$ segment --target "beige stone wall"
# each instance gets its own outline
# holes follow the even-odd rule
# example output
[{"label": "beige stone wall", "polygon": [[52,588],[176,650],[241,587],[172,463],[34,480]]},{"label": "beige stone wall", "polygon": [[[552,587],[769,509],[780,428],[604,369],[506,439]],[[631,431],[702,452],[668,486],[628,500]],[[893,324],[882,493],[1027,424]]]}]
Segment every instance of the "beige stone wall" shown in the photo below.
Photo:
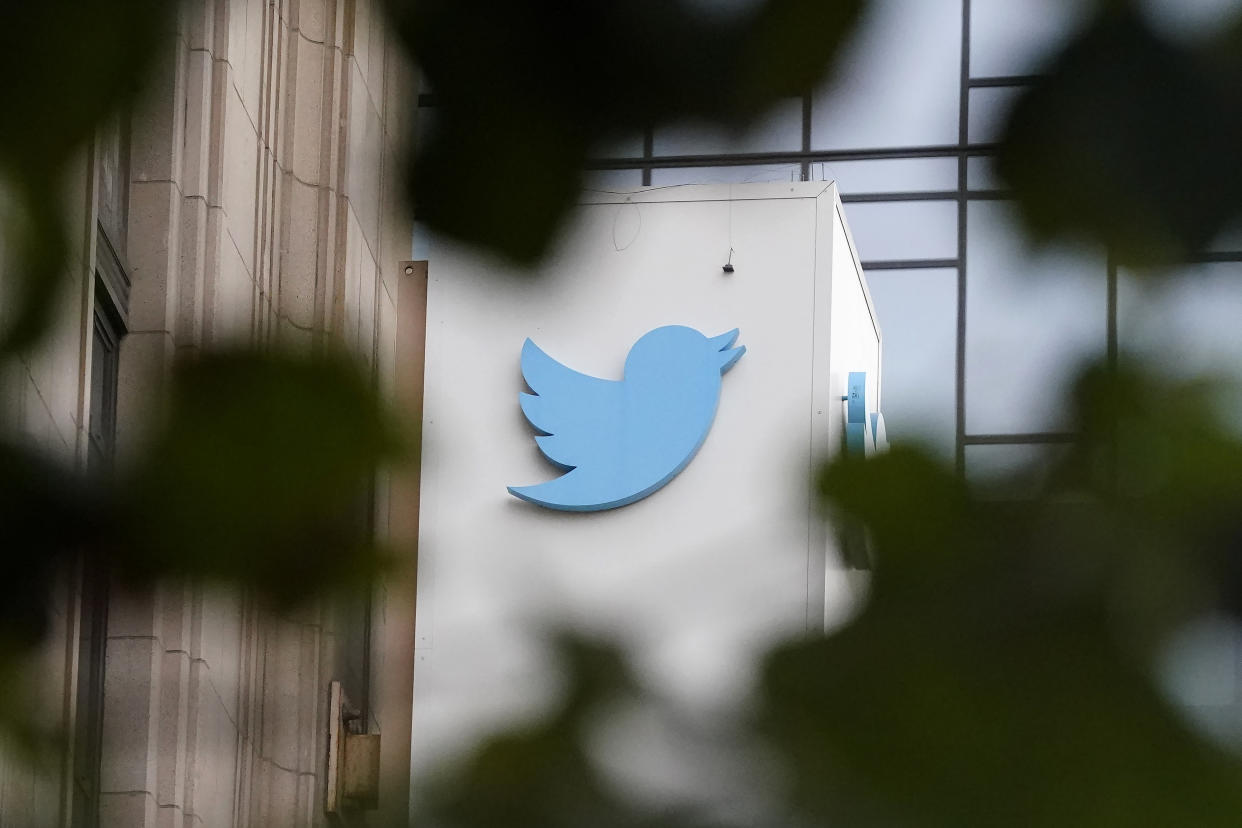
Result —
[{"label": "beige stone wall", "polygon": [[[92,148],[85,148],[64,178],[62,196],[68,229],[65,265],[68,271],[58,311],[41,347],[7,366],[0,378],[0,423],[9,437],[16,435],[67,466],[76,466],[85,455],[86,378],[90,367],[88,342],[94,250],[94,166],[91,162]],[[5,685],[8,709],[28,718],[38,731],[48,736],[72,731],[74,722],[73,693],[77,681],[78,590],[68,572],[53,592],[47,639],[42,649],[31,657],[23,672],[27,681],[20,686]],[[72,746],[46,742],[33,759],[13,745],[0,740],[0,825],[42,826],[60,824],[67,814],[70,791],[68,785]],[[5,311],[5,297],[0,291],[0,315]]]},{"label": "beige stone wall", "polygon": [[[371,367],[377,387],[391,396],[395,383],[399,263],[408,257],[412,224],[398,197],[400,155],[416,90],[405,61],[384,26],[376,0],[189,0],[168,40],[162,63],[132,120],[127,257],[133,284],[128,333],[122,343],[117,437],[122,454],[139,441],[173,359],[187,352],[231,344],[308,349],[326,338],[344,343]],[[375,673],[385,654],[367,651],[365,625],[373,617],[382,633],[385,602],[407,600],[380,592],[374,601],[326,600],[279,618],[235,590],[168,584],[142,594],[114,591],[108,621],[101,823],[106,826],[306,826],[327,824],[322,810],[329,681],[340,678],[355,701],[369,701],[372,732],[385,728]],[[0,415],[46,449],[79,463],[84,455],[94,229],[92,167],[84,162],[75,179],[80,246],[70,252],[76,285],[54,334],[17,376],[0,377]],[[67,820],[65,758],[41,777],[0,754],[0,824],[37,824],[35,814],[52,824]],[[72,594],[64,589],[47,652],[46,701],[52,726],[71,725],[76,645]],[[388,484],[377,485],[376,531],[387,534]],[[385,802],[400,815],[406,803]],[[391,738],[408,743],[408,730]]]}]

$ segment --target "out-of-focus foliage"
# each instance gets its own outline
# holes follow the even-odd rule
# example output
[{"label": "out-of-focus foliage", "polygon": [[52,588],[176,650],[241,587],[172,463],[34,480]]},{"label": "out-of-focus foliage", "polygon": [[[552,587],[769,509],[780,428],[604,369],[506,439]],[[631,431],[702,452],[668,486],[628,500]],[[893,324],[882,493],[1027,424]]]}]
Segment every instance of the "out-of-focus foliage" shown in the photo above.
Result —
[{"label": "out-of-focus foliage", "polygon": [[833,465],[822,478],[825,496],[871,527],[878,562],[867,608],[852,625],[827,639],[790,645],[769,656],[764,684],[762,719],[798,781],[796,802],[814,817],[857,825],[1235,825],[1241,805],[1242,760],[1194,734],[1158,692],[1152,678],[1160,648],[1178,627],[1200,614],[1232,606],[1242,498],[1242,444],[1222,426],[1207,388],[1178,386],[1133,372],[1097,369],[1084,375],[1077,392],[1079,439],[1035,498],[1009,503],[991,501],[916,454],[901,449],[868,464],[847,459]]},{"label": "out-of-focus foliage", "polygon": [[249,584],[277,603],[293,603],[331,586],[367,581],[381,570],[383,558],[370,531],[365,498],[377,469],[401,460],[408,447],[355,363],[337,354],[308,358],[240,351],[212,353],[177,366],[164,423],[129,463],[108,479],[83,479],[48,459],[11,446],[0,447],[0,517],[6,532],[0,567],[7,598],[0,607],[0,663],[38,643],[45,630],[56,576],[72,570],[72,562],[82,555],[99,559],[101,569],[133,583],[171,576],[205,577]]},{"label": "out-of-focus foliage", "polygon": [[437,99],[433,126],[415,161],[409,192],[428,227],[530,265],[542,254],[579,193],[583,166],[590,150],[605,142],[672,119],[693,117],[728,124],[745,124],[778,100],[810,91],[827,69],[866,5],[864,0],[767,0],[742,15],[716,18],[674,0],[568,3],[551,0],[390,0],[391,12]]},{"label": "out-of-focus foliage", "polygon": [[44,641],[60,587],[72,585],[84,560],[98,576],[136,587],[175,576],[244,585],[273,607],[284,608],[322,594],[365,585],[382,572],[387,552],[377,544],[368,516],[370,490],[377,470],[408,459],[409,445],[376,396],[365,373],[349,358],[328,352],[312,358],[239,350],[208,354],[175,367],[168,409],[148,443],[111,475],[87,476],[13,442],[0,442],[0,588],[0,686],[12,703],[0,711],[0,738],[7,747],[19,747],[32,763],[47,762],[59,737],[29,717],[25,699],[36,690],[30,658]]},{"label": "out-of-focus foliage", "polygon": [[[856,620],[829,637],[790,642],[767,656],[749,717],[723,730],[751,734],[730,749],[754,751],[754,766],[782,765],[784,776],[755,775],[770,825],[927,826],[1235,825],[1242,814],[1241,760],[1194,733],[1156,689],[1153,664],[1164,643],[1184,623],[1210,611],[1242,612],[1242,443],[1216,420],[1211,386],[1176,387],[1140,371],[1095,369],[1078,386],[1077,440],[1034,497],[1017,503],[990,499],[919,453],[901,449],[872,462],[844,459],[825,470],[821,493],[838,512],[868,528],[876,556],[871,598]],[[123,578],[210,577],[255,585],[276,602],[293,602],[344,576],[374,574],[383,561],[368,532],[365,498],[375,467],[397,459],[403,444],[362,376],[344,358],[225,352],[178,366],[161,428],[104,486],[0,436],[0,579],[0,687],[13,674],[13,658],[42,640],[56,575],[91,554]],[[739,16],[710,18],[665,0],[601,3],[390,0],[394,20],[437,96],[437,118],[413,168],[411,192],[431,227],[528,264],[542,254],[576,195],[583,164],[592,147],[654,124],[689,117],[733,125],[815,85],[865,9],[865,0],[767,0]],[[1242,212],[1242,23],[1199,43],[1173,40],[1144,21],[1132,2],[1107,2],[1015,105],[997,162],[1036,237],[1082,237],[1105,243],[1121,262],[1164,262],[1196,252]],[[152,0],[10,3],[0,15],[0,65],[11,79],[0,129],[0,181],[4,185],[5,299],[0,361],[38,342],[66,274],[59,192],[67,167],[101,120],[133,98],[176,5]],[[698,809],[654,808],[624,795],[590,755],[589,730],[617,704],[657,704],[634,680],[619,649],[565,638],[566,690],[552,715],[489,739],[423,796],[427,824],[439,826],[663,826],[709,824]]]},{"label": "out-of-focus foliage", "polygon": [[279,353],[223,352],[184,365],[175,379],[167,423],[133,469],[122,475],[117,490],[125,494],[122,563],[139,576],[194,575],[242,581],[281,601],[295,601],[332,584],[367,581],[377,573],[380,560],[370,536],[366,496],[376,470],[403,455],[403,444],[366,378],[351,361],[337,354],[308,359]]},{"label": "out-of-focus foliage", "polygon": [[1202,250],[1229,223],[1242,217],[1242,93],[1242,16],[1231,26],[1198,42],[1185,42],[1153,28],[1133,2],[1104,3],[1100,13],[1046,68],[1046,75],[1020,97],[1012,110],[997,159],[999,172],[1012,188],[1030,229],[1040,238],[1065,236],[1105,242],[1119,263],[1158,264],[1178,260]]},{"label": "out-of-focus foliage", "polygon": [[49,0],[31,3],[11,2],[0,7],[0,71],[6,79],[3,116],[0,120],[0,182],[10,199],[3,212],[5,241],[11,256],[5,271],[6,320],[0,330],[0,355],[32,345],[42,333],[54,309],[61,285],[65,231],[60,201],[66,167],[104,119],[136,96],[156,55],[162,33],[171,30],[178,4],[164,0]]},{"label": "out-of-focus foliage", "polygon": [[52,584],[58,570],[76,550],[98,538],[101,532],[102,511],[95,502],[97,496],[71,471],[20,445],[0,444],[0,525],[4,526],[5,540],[0,555],[0,582],[4,588],[4,600],[0,602],[0,662],[6,650],[30,648],[40,641],[46,630]]},{"label": "out-of-focus foliage", "polygon": [[[786,775],[756,775],[757,784],[774,784],[764,825],[933,826],[1236,826],[1242,809],[1242,758],[1202,738],[1175,711],[1153,681],[1156,656],[1178,626],[1206,612],[1236,608],[1238,540],[1242,535],[1242,441],[1221,425],[1209,386],[1181,386],[1129,369],[1113,372],[1100,368],[1085,373],[1076,389],[1077,425],[1081,433],[1034,498],[999,502],[916,450],[900,448],[873,460],[842,458],[824,470],[820,492],[836,511],[862,521],[871,532],[876,562],[869,600],[857,619],[830,635],[789,642],[767,656],[749,718],[732,724],[742,732],[752,723],[762,738],[752,757],[757,769],[774,756]],[[595,706],[567,702],[542,722],[494,737],[441,788],[452,795],[430,800],[424,817],[435,826],[647,825],[605,797],[583,749],[583,732],[610,699],[635,687],[610,654],[607,675],[574,644],[567,660],[570,687],[597,686]],[[667,825],[699,824],[679,816]]]},{"label": "out-of-focus foliage", "polygon": [[[373,576],[383,567],[366,512],[375,471],[399,458],[403,446],[368,381],[342,357],[306,358],[257,352],[210,354],[176,367],[162,427],[111,476],[89,476],[27,449],[20,439],[0,434],[0,512],[6,532],[0,565],[9,596],[0,612],[0,674],[43,641],[57,578],[68,578],[83,557],[99,560],[102,571],[138,582],[179,575],[241,582],[277,604],[296,602],[327,587]],[[543,250],[575,196],[586,151],[603,139],[680,116],[743,121],[779,98],[811,88],[860,12],[865,0],[770,0],[744,18],[727,23],[699,17],[678,3],[394,3],[394,18],[440,97],[440,126],[418,166],[420,203],[435,226],[528,263]],[[153,0],[54,1],[7,5],[0,15],[0,66],[11,80],[0,125],[0,222],[3,226],[0,368],[40,345],[68,279],[81,277],[68,263],[64,190],[90,167],[85,158],[97,126],[128,108],[140,93],[160,48],[171,45],[178,3]],[[504,188],[495,189],[490,171],[498,164],[507,170]],[[489,191],[480,199],[472,186],[483,179]]]},{"label": "out-of-focus foliage", "polygon": [[578,828],[584,824],[604,828],[655,828],[704,825],[682,814],[663,812],[627,796],[591,760],[589,746],[590,728],[615,705],[625,701],[651,703],[635,679],[620,648],[567,633],[554,642],[567,680],[559,705],[546,719],[500,734],[483,744],[457,768],[449,769],[420,796],[426,803],[422,819],[428,825],[482,828],[518,828],[523,825],[544,828]]}]

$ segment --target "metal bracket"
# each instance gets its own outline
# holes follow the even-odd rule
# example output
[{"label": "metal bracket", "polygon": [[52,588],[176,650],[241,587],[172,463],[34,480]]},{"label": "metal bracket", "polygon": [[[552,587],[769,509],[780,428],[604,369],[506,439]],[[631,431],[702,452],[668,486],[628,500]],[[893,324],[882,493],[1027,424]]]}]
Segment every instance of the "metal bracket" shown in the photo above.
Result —
[{"label": "metal bracket", "polygon": [[848,386],[846,395],[847,411],[845,431],[846,449],[851,454],[862,458],[867,454],[869,440],[866,410],[866,372],[850,372],[848,376]]},{"label": "metal bracket", "polygon": [[848,394],[841,399],[847,403],[845,431],[846,450],[851,454],[860,457],[867,456],[874,452],[887,452],[888,444],[886,430],[883,414],[878,412],[867,413],[866,394],[866,372],[850,372],[848,376]]},{"label": "metal bracket", "polygon": [[350,704],[339,681],[331,681],[330,696],[327,771],[325,790],[325,814],[340,816],[345,810],[375,810],[378,806],[380,751],[380,734],[365,734],[366,725],[357,709]]}]

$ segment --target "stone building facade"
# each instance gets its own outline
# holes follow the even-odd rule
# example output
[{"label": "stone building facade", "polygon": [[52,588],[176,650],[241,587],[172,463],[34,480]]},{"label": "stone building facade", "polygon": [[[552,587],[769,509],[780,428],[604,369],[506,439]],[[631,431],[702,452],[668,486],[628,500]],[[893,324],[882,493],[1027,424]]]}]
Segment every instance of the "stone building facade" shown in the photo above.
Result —
[{"label": "stone building facade", "polygon": [[[66,257],[71,276],[53,333],[0,382],[0,413],[7,427],[80,469],[136,443],[174,358],[227,343],[309,349],[324,338],[342,343],[365,360],[381,393],[395,399],[403,394],[397,338],[417,338],[417,325],[400,333],[401,286],[408,283],[403,306],[418,316],[418,274],[407,275],[412,222],[399,198],[401,153],[412,127],[415,76],[385,25],[377,0],[191,0],[183,4],[151,82],[135,111],[102,128],[64,183],[72,240]],[[56,756],[32,765],[11,749],[0,750],[0,826],[303,826],[359,823],[358,813],[341,819],[324,814],[330,681],[340,681],[372,733],[383,734],[380,808],[364,818],[374,825],[404,822],[407,804],[413,610],[412,545],[408,548],[411,562],[379,591],[358,601],[326,600],[279,617],[238,591],[172,583],[141,595],[99,585],[85,572],[66,577],[57,594],[51,635],[28,675],[39,677],[30,708],[38,722],[71,736]],[[374,487],[375,530],[396,540],[410,536],[417,498],[392,496],[400,481],[383,479]]]}]

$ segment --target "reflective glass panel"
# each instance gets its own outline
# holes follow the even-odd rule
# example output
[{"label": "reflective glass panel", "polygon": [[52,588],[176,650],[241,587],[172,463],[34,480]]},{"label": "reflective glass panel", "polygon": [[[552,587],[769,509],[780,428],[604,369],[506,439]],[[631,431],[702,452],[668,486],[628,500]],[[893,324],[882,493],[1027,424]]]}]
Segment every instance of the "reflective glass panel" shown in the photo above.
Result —
[{"label": "reflective glass panel", "polygon": [[634,169],[624,170],[598,170],[585,172],[583,189],[599,191],[614,191],[635,189],[642,186],[642,175],[640,170]]},{"label": "reflective glass panel", "polygon": [[694,123],[685,123],[656,128],[653,134],[653,153],[657,155],[678,155],[789,151],[801,149],[802,121],[802,103],[800,99],[791,99],[779,103],[757,123],[747,128],[734,130]]},{"label": "reflective glass panel", "polygon": [[845,215],[854,237],[861,261],[896,261],[955,258],[957,254],[957,203],[945,201],[850,203],[845,205]]},{"label": "reflective glass panel", "polygon": [[656,169],[652,171],[652,186],[667,186],[691,184],[747,183],[777,181],[801,181],[801,167],[797,164],[776,164],[774,165],[707,167]]},{"label": "reflective glass panel", "polygon": [[608,158],[637,158],[643,156],[644,135],[640,132],[626,135],[616,136],[603,142],[592,149],[590,153],[590,157],[599,159]]},{"label": "reflective glass panel", "polygon": [[817,180],[836,180],[842,194],[849,194],[956,190],[957,185],[957,160],[953,158],[916,158],[834,162],[818,162],[812,165],[812,179]]},{"label": "reflective glass panel", "polygon": [[966,421],[968,434],[997,434],[1057,431],[1067,428],[1067,393],[1083,360],[1102,357],[1106,348],[1107,296],[1106,266],[1103,255],[1082,251],[1034,251],[1028,248],[1005,201],[971,201],[968,208],[966,354]]},{"label": "reflective glass panel", "polygon": [[1025,87],[988,87],[970,89],[969,126],[969,141],[974,144],[995,142],[999,139],[1009,111]]},{"label": "reflective glass panel", "polygon": [[413,226],[411,244],[411,261],[421,261],[430,259],[433,240],[432,234],[424,223],[415,220]]},{"label": "reflective glass panel", "polygon": [[1123,271],[1118,277],[1118,337],[1122,350],[1149,359],[1160,367],[1182,376],[1205,374],[1225,375],[1242,382],[1242,263],[1212,263],[1181,268],[1164,279],[1137,276]]},{"label": "reflective glass panel", "polygon": [[995,172],[994,166],[994,159],[990,157],[972,157],[967,159],[967,186],[969,190],[977,191],[1001,189],[1004,185]]},{"label": "reflective glass panel", "polygon": [[1189,40],[1212,35],[1230,24],[1230,20],[1242,12],[1242,3],[1237,0],[1161,0],[1143,0],[1142,4],[1151,19],[1164,31]]},{"label": "reflective glass panel", "polygon": [[1242,220],[1235,220],[1221,231],[1209,246],[1210,250],[1216,252],[1242,252]]},{"label": "reflective glass panel", "polygon": [[893,442],[919,441],[950,462],[955,455],[955,396],[957,272],[954,268],[892,271],[868,271],[866,276],[882,332],[882,405],[888,438]]},{"label": "reflective glass panel", "polygon": [[1242,628],[1235,619],[1223,614],[1205,614],[1180,627],[1165,643],[1156,666],[1159,685],[1169,699],[1175,702],[1193,725],[1208,736],[1221,740],[1236,750],[1242,748],[1242,719],[1238,703],[1241,697],[1239,679],[1242,674]]},{"label": "reflective glass panel", "polygon": [[1034,74],[1084,20],[1090,5],[1079,0],[971,0],[971,75],[976,78]]},{"label": "reflective glass panel", "polygon": [[956,144],[958,137],[958,113],[961,61],[962,0],[874,0],[859,31],[848,43],[831,80],[814,97],[812,124],[812,147],[832,149]]},{"label": "reflective glass panel", "polygon": [[683,0],[690,7],[700,14],[728,19],[751,13],[763,5],[764,0]]},{"label": "reflective glass panel", "polygon": [[1052,467],[1067,451],[1067,446],[1054,444],[1023,445],[1019,444],[969,445],[965,447],[965,471],[967,479],[977,493],[991,499],[1013,499],[1033,496],[1039,491]]}]

